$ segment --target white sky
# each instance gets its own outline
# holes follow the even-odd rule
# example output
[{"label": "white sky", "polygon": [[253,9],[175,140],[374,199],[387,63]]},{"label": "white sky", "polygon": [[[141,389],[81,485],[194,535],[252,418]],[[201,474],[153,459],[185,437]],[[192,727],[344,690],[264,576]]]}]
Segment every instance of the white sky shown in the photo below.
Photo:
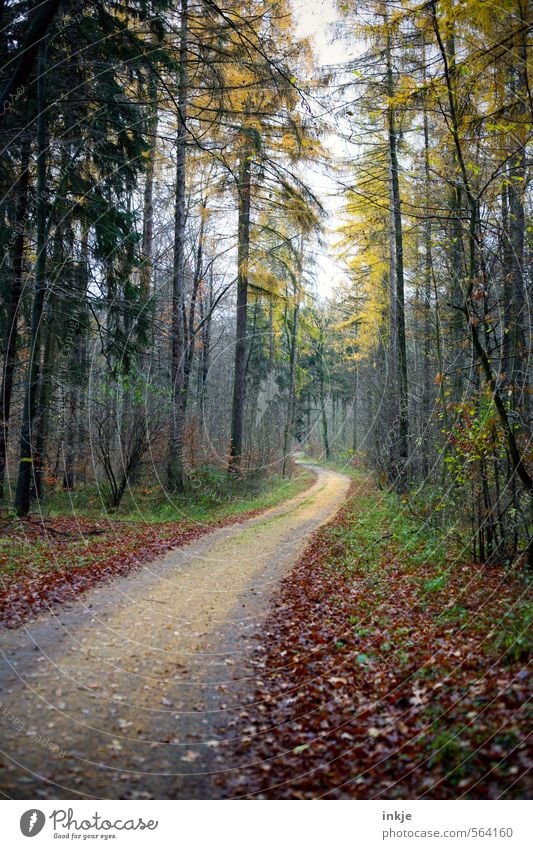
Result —
[{"label": "white sky", "polygon": [[[297,25],[297,34],[302,37],[311,37],[319,65],[335,65],[346,61],[350,56],[345,43],[333,40],[331,25],[340,18],[335,0],[293,0],[294,19]],[[331,177],[317,173],[316,169],[310,170],[306,177],[312,189],[319,197],[329,214],[326,224],[326,245],[318,258],[317,279],[317,290],[320,296],[327,296],[333,286],[339,283],[343,275],[342,270],[336,260],[332,246],[336,238],[334,230],[338,221],[338,211],[342,201],[335,184]],[[322,140],[325,147],[340,155],[346,154],[346,144],[334,134],[334,128],[332,124],[332,133]]]},{"label": "white sky", "polygon": [[333,46],[328,30],[330,25],[339,19],[335,0],[293,0],[292,4],[297,28],[298,36],[312,36],[318,60],[321,64],[333,64],[344,60],[348,56],[344,46],[338,42]]}]

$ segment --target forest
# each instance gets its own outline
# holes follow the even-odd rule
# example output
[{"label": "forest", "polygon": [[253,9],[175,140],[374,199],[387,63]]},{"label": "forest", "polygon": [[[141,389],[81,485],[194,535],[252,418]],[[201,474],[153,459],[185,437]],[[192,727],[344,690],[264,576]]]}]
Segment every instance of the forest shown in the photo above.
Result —
[{"label": "forest", "polygon": [[[177,632],[176,658],[205,624],[199,598],[226,586],[262,621],[249,587],[264,578],[280,603],[267,602],[267,638],[243,653],[233,701],[228,695],[234,769],[207,787],[205,777],[187,781],[177,769],[220,772],[218,737],[204,757],[190,741],[180,759],[170,753],[192,730],[180,724],[179,698],[153,690],[165,716],[145,729],[148,740],[168,743],[166,779],[149,779],[152,750],[142,770],[130,740],[133,715],[113,716],[119,724],[97,771],[80,766],[80,748],[104,744],[93,729],[80,742],[74,721],[118,698],[88,665],[86,700],[66,685],[75,661],[64,646],[49,673],[49,696],[21,690],[14,703],[27,725],[73,749],[50,766],[50,745],[21,743],[22,731],[8,722],[3,736],[4,796],[33,798],[32,776],[39,775],[45,794],[132,797],[382,798],[522,798],[527,792],[527,666],[531,636],[530,571],[533,564],[532,168],[533,110],[532,4],[527,0],[375,0],[304,3],[288,0],[6,0],[0,4],[0,576],[0,612],[8,652],[21,652],[26,622],[47,647],[49,622],[108,587],[114,602],[94,601],[104,632],[129,634],[130,623],[112,589],[128,579],[141,606],[137,630],[152,648]],[[248,524],[233,562],[282,562],[281,547],[300,539],[288,571],[222,574],[206,560],[189,610],[180,586],[145,583],[152,562],[227,530],[230,550],[243,521]],[[262,534],[287,503],[303,520],[275,544]],[[39,726],[38,698],[58,706],[57,731]],[[188,622],[192,630],[164,631],[158,606],[173,597],[168,622]],[[132,779],[120,784],[107,768],[116,758]],[[112,635],[108,649],[96,641],[93,653],[121,652]],[[259,678],[241,692],[246,673]],[[120,675],[134,675],[124,659]]]}]

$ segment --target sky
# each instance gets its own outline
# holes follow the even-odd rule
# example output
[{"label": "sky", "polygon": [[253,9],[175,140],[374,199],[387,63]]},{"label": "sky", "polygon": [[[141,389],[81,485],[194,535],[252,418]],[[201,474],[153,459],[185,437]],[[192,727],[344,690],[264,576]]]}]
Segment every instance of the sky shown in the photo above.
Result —
[{"label": "sky", "polygon": [[[350,56],[346,44],[333,40],[331,24],[340,19],[335,0],[293,0],[294,17],[297,27],[297,34],[302,37],[311,37],[318,63],[322,65],[335,65],[346,61]],[[310,169],[306,177],[312,189],[320,198],[328,213],[326,245],[317,257],[317,273],[316,286],[319,296],[326,297],[342,279],[344,273],[335,258],[333,244],[336,238],[334,232],[336,226],[339,222],[339,213],[342,202],[337,186],[330,176],[317,173],[315,169]],[[323,144],[334,154],[342,155],[346,153],[346,147],[339,137],[335,136],[333,123],[332,132],[323,139]]]},{"label": "sky", "polygon": [[333,64],[346,59],[348,55],[344,46],[340,43],[332,44],[328,30],[330,25],[339,19],[335,0],[293,0],[294,17],[297,24],[298,34],[302,36],[312,36],[318,60],[322,64]]}]

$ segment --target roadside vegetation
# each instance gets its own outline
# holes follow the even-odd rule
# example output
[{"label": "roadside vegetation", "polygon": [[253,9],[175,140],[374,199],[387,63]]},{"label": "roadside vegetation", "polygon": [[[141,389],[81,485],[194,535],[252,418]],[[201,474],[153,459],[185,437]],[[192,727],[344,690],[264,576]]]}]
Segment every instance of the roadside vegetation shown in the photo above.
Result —
[{"label": "roadside vegetation", "polygon": [[336,519],[317,533],[292,574],[285,579],[255,658],[262,673],[235,733],[240,738],[239,756],[245,763],[228,788],[231,794],[277,798],[498,798],[522,798],[528,795],[528,751],[527,662],[531,652],[530,580],[520,566],[486,567],[468,560],[459,542],[411,515],[396,494],[379,491],[364,473],[356,472],[350,498]]}]

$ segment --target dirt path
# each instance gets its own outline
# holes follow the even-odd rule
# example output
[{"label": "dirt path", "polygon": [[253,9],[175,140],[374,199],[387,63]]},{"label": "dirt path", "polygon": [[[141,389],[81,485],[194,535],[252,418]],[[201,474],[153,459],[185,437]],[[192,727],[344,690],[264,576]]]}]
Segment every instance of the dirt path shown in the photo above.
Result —
[{"label": "dirt path", "polygon": [[239,767],[230,760],[232,730],[257,673],[249,650],[257,641],[273,589],[300,554],[310,534],[337,511],[347,492],[350,479],[335,472],[316,468],[317,480],[310,489],[282,505],[231,528],[222,528],[185,547],[174,551],[133,574],[98,587],[55,615],[42,616],[19,631],[3,631],[0,638],[2,686],[0,712],[3,793],[9,797],[190,798],[217,798],[217,772]]}]

